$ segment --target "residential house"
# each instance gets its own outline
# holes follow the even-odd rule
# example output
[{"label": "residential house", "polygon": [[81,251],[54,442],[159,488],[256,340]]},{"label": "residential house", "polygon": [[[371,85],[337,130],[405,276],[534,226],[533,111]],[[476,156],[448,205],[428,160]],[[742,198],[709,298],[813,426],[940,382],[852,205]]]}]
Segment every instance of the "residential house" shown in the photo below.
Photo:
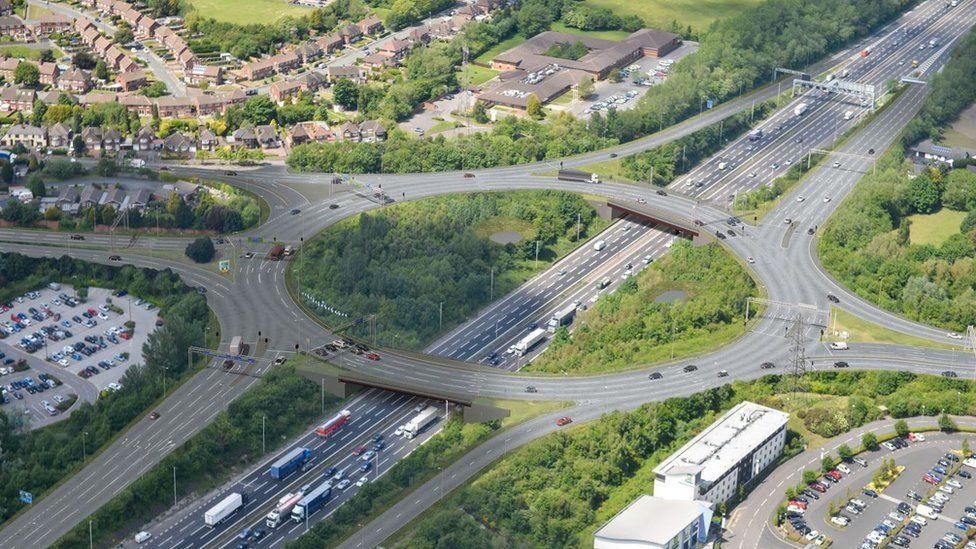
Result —
[{"label": "residential house", "polygon": [[190,97],[178,97],[166,96],[156,99],[156,105],[160,117],[186,118],[195,115],[193,101]]},{"label": "residential house", "polygon": [[53,125],[48,128],[48,146],[54,149],[68,149],[71,147],[72,133],[70,127],[63,123],[60,122]]},{"label": "residential house", "polygon": [[45,129],[40,127],[24,124],[12,124],[2,139],[3,146],[12,146],[16,144],[20,144],[29,149],[39,149],[47,146],[47,134]]},{"label": "residential house", "polygon": [[39,71],[41,84],[48,85],[54,85],[60,72],[60,71],[56,63],[50,62],[41,62],[37,64]]},{"label": "residential house", "polygon": [[216,150],[219,146],[219,139],[215,134],[206,127],[202,127],[198,132],[197,141],[197,150],[204,150],[212,152]]},{"label": "residential house", "polygon": [[94,105],[113,102],[117,102],[118,98],[117,94],[111,93],[92,92],[87,94],[81,95],[78,97],[78,101],[81,106],[86,107]]},{"label": "residential house", "polygon": [[199,95],[193,97],[194,107],[198,116],[209,116],[222,113],[226,107],[226,103],[224,99],[220,97],[212,95]]},{"label": "residential house", "polygon": [[428,28],[425,26],[421,26],[413,29],[407,34],[406,40],[412,44],[425,44],[429,42],[430,38],[430,34]]},{"label": "residential house", "polygon": [[375,35],[381,33],[384,27],[382,21],[375,15],[371,15],[356,24],[362,34],[371,35]]},{"label": "residential house", "polygon": [[70,31],[73,25],[71,19],[67,16],[56,13],[46,13],[37,20],[28,22],[28,28],[35,37],[47,36],[51,34]]},{"label": "residential house", "polygon": [[298,95],[302,87],[302,82],[298,79],[280,81],[273,83],[269,88],[269,94],[271,98],[279,104],[283,104],[288,100]]},{"label": "residential house", "polygon": [[13,16],[0,16],[0,36],[9,36],[15,39],[24,40],[28,38],[28,31],[23,21],[19,17]]},{"label": "residential house", "polygon": [[142,95],[124,95],[119,97],[118,102],[127,108],[126,109],[137,113],[141,116],[152,116],[152,103],[150,99]]},{"label": "residential house", "polygon": [[363,33],[359,27],[351,24],[346,26],[339,30],[339,35],[343,40],[345,44],[350,44],[356,42],[361,38]]},{"label": "residential house", "polygon": [[0,58],[0,74],[7,82],[13,82],[16,68],[20,64],[21,60],[17,58],[7,57],[9,58]]},{"label": "residential house", "polygon": [[163,141],[163,151],[171,155],[180,156],[189,156],[197,151],[193,140],[180,132],[175,132],[167,136]]},{"label": "residential house", "polygon": [[236,130],[232,133],[229,143],[235,146],[247,148],[257,148],[258,146],[257,136],[253,128],[244,127]]},{"label": "residential house", "polygon": [[386,138],[387,133],[385,127],[377,120],[369,120],[360,124],[360,135],[362,141],[370,143],[384,141]]},{"label": "residential house", "polygon": [[289,148],[305,143],[314,142],[322,142],[335,140],[327,124],[321,121],[307,121],[295,124],[287,134],[285,141],[285,145]]},{"label": "residential house", "polygon": [[58,76],[56,86],[58,90],[75,92],[80,93],[87,93],[90,88],[90,76],[86,71],[73,67],[62,74]]},{"label": "residential house", "polygon": [[140,89],[148,84],[147,76],[144,71],[138,71],[124,72],[119,74],[117,77],[117,81],[123,92],[131,92]]},{"label": "residential house", "polygon": [[110,128],[102,132],[102,146],[105,151],[117,151],[120,149],[124,139],[118,129]]},{"label": "residential house", "polygon": [[237,105],[242,105],[247,101],[247,96],[243,90],[237,89],[225,92],[224,92],[217,95],[225,102],[226,106]]},{"label": "residential house", "polygon": [[118,71],[122,73],[133,72],[142,70],[139,64],[130,57],[126,56],[120,61]]},{"label": "residential house", "polygon": [[137,151],[144,151],[157,150],[162,147],[162,142],[158,140],[151,126],[143,126],[137,133],[133,141],[133,149]]},{"label": "residential house", "polygon": [[54,105],[59,103],[62,96],[70,98],[74,104],[77,101],[72,94],[62,92],[54,88],[53,90],[37,92],[36,99],[48,106]]},{"label": "residential house", "polygon": [[0,0],[0,16],[5,16],[13,14],[13,7],[10,0]]},{"label": "residential house", "polygon": [[456,10],[455,17],[460,16],[466,21],[470,21],[480,14],[480,10],[472,5],[466,5]]},{"label": "residential house", "polygon": [[261,59],[246,64],[242,67],[241,71],[244,77],[249,80],[259,80],[265,78],[274,74],[275,70],[275,65],[273,59]]},{"label": "residential house", "polygon": [[128,207],[131,209],[135,209],[141,212],[145,212],[146,208],[152,200],[153,196],[151,191],[145,188],[141,188],[129,194]]},{"label": "residential house", "polygon": [[192,52],[188,47],[184,46],[184,49],[182,50],[176,55],[177,61],[182,69],[185,71],[191,70],[196,62],[196,58]]},{"label": "residential house", "polygon": [[952,167],[958,161],[966,160],[976,155],[976,150],[971,150],[959,147],[950,147],[942,145],[937,145],[930,139],[926,139],[910,149],[916,163],[925,164],[942,164]]},{"label": "residential house", "polygon": [[16,87],[4,87],[0,89],[0,110],[8,112],[19,111],[28,114],[33,113],[33,105],[36,98],[36,91],[29,89],[23,89]]},{"label": "residential house", "polygon": [[323,50],[317,43],[310,41],[302,43],[293,51],[298,55],[302,64],[307,64],[316,59],[322,56]]},{"label": "residential house", "polygon": [[402,59],[410,49],[411,43],[405,40],[395,38],[385,42],[376,48],[377,53],[398,60]]},{"label": "residential house", "polygon": [[118,211],[124,210],[128,203],[128,197],[125,191],[121,188],[117,186],[113,186],[104,192],[100,200],[99,205],[104,206],[112,206]]},{"label": "residential house", "polygon": [[336,33],[329,34],[320,37],[315,41],[326,55],[342,49],[345,43],[342,37]]},{"label": "residential house", "polygon": [[123,51],[114,45],[110,45],[106,50],[103,57],[110,68],[118,71],[122,64],[123,59],[127,57]]},{"label": "residential house", "polygon": [[281,140],[276,127],[271,125],[258,125],[254,130],[258,144],[261,148],[266,149],[279,148],[281,145]]},{"label": "residential house", "polygon": [[362,58],[362,64],[372,70],[379,71],[398,66],[398,60],[392,57],[379,53],[372,53]]},{"label": "residential house", "polygon": [[103,36],[99,35],[92,44],[92,48],[97,55],[104,58],[109,49],[109,48],[113,47],[112,41]]},{"label": "residential house", "polygon": [[336,139],[343,141],[352,141],[357,142],[361,140],[361,135],[359,126],[351,122],[346,122],[340,126],[336,132]]},{"label": "residential house", "polygon": [[83,209],[87,209],[99,204],[104,193],[104,191],[89,184],[84,187],[79,198],[79,206]]},{"label": "residential house", "polygon": [[204,82],[218,85],[222,83],[223,79],[223,70],[221,66],[208,65],[195,62],[190,69],[186,71],[184,79],[189,83],[194,84],[200,84]]},{"label": "residential house", "polygon": [[358,83],[363,83],[365,79],[364,71],[360,67],[339,65],[340,66],[328,66],[326,69],[326,78],[328,83],[333,84],[340,79],[345,78]]},{"label": "residential house", "polygon": [[79,202],[80,195],[76,187],[72,186],[65,186],[67,187],[62,187],[56,198],[55,204],[62,212],[74,215],[78,213],[80,207]]},{"label": "residential house", "polygon": [[23,186],[13,186],[9,188],[9,192],[10,196],[18,200],[22,203],[27,203],[31,202],[34,198],[33,192]]},{"label": "residential house", "polygon": [[287,72],[293,69],[300,67],[302,63],[298,54],[294,51],[290,51],[281,53],[271,58],[274,64],[274,68],[277,72],[282,73]]},{"label": "residential house", "polygon": [[93,47],[98,38],[102,36],[101,35],[95,26],[90,26],[80,33],[83,41],[90,46]]},{"label": "residential house", "polygon": [[137,33],[143,36],[151,37],[159,26],[158,22],[153,18],[146,15],[142,15],[137,22],[135,29]]},{"label": "residential house", "polygon": [[82,34],[87,30],[91,28],[95,28],[93,23],[89,19],[85,17],[80,17],[75,20],[74,24],[74,28],[77,33]]},{"label": "residential house", "polygon": [[87,127],[82,130],[81,135],[82,139],[84,142],[86,150],[90,152],[97,152],[101,150],[102,146],[102,132],[100,128],[96,127]]}]

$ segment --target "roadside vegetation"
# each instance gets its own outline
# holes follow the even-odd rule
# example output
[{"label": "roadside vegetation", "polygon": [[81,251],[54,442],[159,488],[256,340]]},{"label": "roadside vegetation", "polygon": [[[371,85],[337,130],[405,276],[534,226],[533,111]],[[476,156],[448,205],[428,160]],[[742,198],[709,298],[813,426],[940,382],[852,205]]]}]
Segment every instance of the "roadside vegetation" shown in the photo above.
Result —
[{"label": "roadside vegetation", "polygon": [[[477,193],[439,197],[391,206],[374,213],[365,213],[332,226],[305,245],[300,257],[291,263],[289,273],[292,287],[300,287],[302,301],[331,325],[338,326],[357,318],[375,314],[376,339],[380,344],[419,349],[443,332],[464,321],[492,299],[506,294],[575,247],[578,219],[581,239],[586,239],[608,224],[597,216],[591,206],[578,195],[557,191],[520,191],[499,193]],[[366,323],[352,332],[361,336],[369,334]],[[441,327],[441,303],[443,308],[443,331]]]},{"label": "roadside vegetation", "polygon": [[[497,122],[491,131],[450,139],[413,139],[394,129],[387,141],[379,143],[333,143],[307,144],[295,148],[288,157],[288,165],[297,170],[352,173],[434,171],[486,167],[557,158],[630,141],[699,114],[703,97],[721,103],[766,82],[772,67],[801,67],[868,33],[901,12],[910,1],[879,2],[875,0],[833,0],[798,5],[787,0],[768,0],[715,23],[700,35],[700,51],[675,63],[667,80],[649,89],[633,110],[593,114],[587,121],[578,121],[563,113],[554,115],[545,123],[529,120]],[[443,95],[436,90],[455,89],[458,84],[454,67],[461,63],[463,42],[474,57],[515,36],[530,37],[551,28],[554,22],[593,30],[628,26],[629,16],[548,0],[529,0],[513,12],[501,11],[488,22],[466,26],[462,36],[446,44],[436,44],[411,51],[402,70],[392,71],[392,85],[369,83],[356,87],[355,100],[348,106],[369,117],[396,121],[410,115],[423,101]],[[473,118],[487,123],[483,105],[474,107]]]},{"label": "roadside vegetation", "polygon": [[[698,355],[728,342],[745,331],[744,315],[747,296],[756,296],[757,288],[745,268],[716,244],[693,248],[689,242],[678,239],[666,255],[624,282],[614,293],[604,296],[589,310],[578,314],[573,332],[557,331],[548,349],[526,367],[526,371],[581,373],[595,373],[645,366],[652,363]],[[669,290],[683,292],[687,296],[672,303],[656,299]]]},{"label": "roadside vegetation", "polygon": [[[878,418],[878,405],[886,405],[893,417],[939,414],[943,408],[949,414],[971,415],[976,409],[976,395],[971,382],[902,372],[848,372],[807,373],[796,386],[792,379],[776,375],[749,382],[737,382],[686,397],[646,404],[633,412],[608,414],[593,423],[554,433],[521,448],[492,466],[384,545],[403,548],[456,547],[592,547],[592,533],[636,497],[649,492],[653,481],[653,468],[678,447],[728,409],[745,399],[804,416],[799,423],[790,424],[782,463],[800,452],[810,432],[829,438]],[[792,395],[794,386],[803,396]]]},{"label": "roadside vegetation", "polygon": [[95,403],[76,404],[76,410],[64,420],[29,432],[22,417],[0,411],[0,459],[5,464],[0,470],[0,520],[6,521],[26,505],[18,500],[18,490],[32,491],[35,500],[43,497],[46,490],[78,471],[83,465],[84,444],[89,459],[163,395],[163,371],[168,379],[167,387],[172,388],[189,374],[186,353],[187,346],[204,346],[210,314],[204,299],[172,272],[95,264],[69,258],[39,259],[16,254],[0,254],[0,302],[6,302],[26,292],[53,281],[74,285],[80,297],[86,295],[88,286],[120,289],[156,304],[165,323],[151,334],[143,349],[146,364],[130,366],[119,381],[126,389],[109,393]]},{"label": "roadside vegetation", "polygon": [[[174,466],[178,474],[178,497],[202,494],[228,480],[233,474],[263,458],[262,447],[262,420],[266,422],[267,431],[276,435],[268,438],[268,450],[272,452],[294,436],[305,430],[309,424],[322,414],[318,386],[297,374],[292,364],[287,363],[271,370],[256,384],[235,400],[208,425],[95,512],[89,519],[96,525],[94,539],[97,545],[106,546],[121,542],[128,532],[135,530],[160,515],[173,504],[172,474]],[[88,521],[83,521],[56,542],[52,547],[65,549],[82,546],[89,541]],[[327,397],[326,406],[333,406],[338,399]]]}]

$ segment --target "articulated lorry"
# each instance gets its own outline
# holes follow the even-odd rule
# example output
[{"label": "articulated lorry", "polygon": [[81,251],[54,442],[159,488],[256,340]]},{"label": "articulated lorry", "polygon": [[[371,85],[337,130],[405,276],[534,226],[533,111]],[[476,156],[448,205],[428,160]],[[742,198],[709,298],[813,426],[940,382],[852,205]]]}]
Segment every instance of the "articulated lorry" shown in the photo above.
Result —
[{"label": "articulated lorry", "polygon": [[280,480],[301,467],[308,461],[311,456],[311,450],[303,447],[299,447],[293,449],[284,455],[271,465],[269,471],[272,478],[276,480]]},{"label": "articulated lorry", "polygon": [[225,497],[225,498],[205,512],[204,517],[206,525],[212,528],[218,525],[243,507],[247,503],[247,498],[240,493],[234,492]]},{"label": "articulated lorry", "polygon": [[432,406],[428,406],[404,426],[404,436],[408,439],[412,439],[437,418],[437,408]]},{"label": "articulated lorry", "polygon": [[561,180],[582,182],[587,183],[599,183],[600,181],[599,175],[595,173],[569,169],[560,169],[557,174],[557,179]]},{"label": "articulated lorry", "polygon": [[572,323],[574,317],[577,309],[576,304],[570,304],[570,305],[561,310],[554,313],[547,323],[547,331],[554,334],[559,327]]},{"label": "articulated lorry", "polygon": [[312,490],[306,495],[301,498],[299,502],[294,505],[291,514],[292,520],[299,523],[306,519],[310,515],[323,506],[328,500],[331,494],[332,483],[326,480],[323,484]]},{"label": "articulated lorry", "polygon": [[244,348],[243,340],[241,336],[234,336],[231,341],[229,348],[229,354],[235,356],[239,356],[243,354]]},{"label": "articulated lorry", "polygon": [[547,331],[541,328],[536,328],[516,343],[514,351],[517,356],[522,357],[545,338]]},{"label": "articulated lorry", "polygon": [[266,525],[272,529],[276,528],[286,521],[291,514],[292,510],[295,506],[304,496],[303,492],[299,491],[294,493],[288,493],[280,498],[276,506],[266,517]]}]

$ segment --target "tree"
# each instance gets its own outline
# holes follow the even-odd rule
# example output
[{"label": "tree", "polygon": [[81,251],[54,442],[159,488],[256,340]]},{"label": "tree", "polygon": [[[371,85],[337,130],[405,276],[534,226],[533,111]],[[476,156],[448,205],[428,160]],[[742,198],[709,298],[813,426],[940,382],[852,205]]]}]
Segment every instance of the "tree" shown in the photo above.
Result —
[{"label": "tree", "polygon": [[792,486],[789,486],[785,491],[785,496],[787,500],[792,500],[797,494],[796,488]]},{"label": "tree", "polygon": [[272,120],[276,118],[277,111],[275,105],[269,97],[264,95],[260,95],[251,98],[244,104],[243,111],[245,119],[254,125],[260,125],[267,124]]},{"label": "tree", "polygon": [[828,454],[822,458],[821,463],[821,468],[823,473],[827,473],[834,468],[834,459]]},{"label": "tree", "polygon": [[127,25],[121,25],[116,32],[113,38],[114,42],[118,44],[125,44],[134,41],[134,34],[131,28]]},{"label": "tree", "polygon": [[41,198],[46,196],[46,189],[42,178],[35,174],[33,174],[28,178],[26,186],[36,198]]},{"label": "tree", "polygon": [[541,119],[543,116],[543,112],[541,103],[538,97],[535,93],[531,93],[528,98],[526,108],[526,113],[530,116],[537,119]]},{"label": "tree", "polygon": [[200,237],[188,244],[185,251],[186,256],[197,263],[205,263],[209,262],[214,258],[215,252],[215,248],[212,241],[209,237]]},{"label": "tree", "polygon": [[861,438],[861,442],[864,448],[872,451],[877,450],[878,446],[878,441],[875,433],[868,432],[863,434]]},{"label": "tree", "polygon": [[896,433],[899,437],[907,437],[909,433],[909,426],[905,420],[897,420],[894,425],[894,429]]},{"label": "tree", "polygon": [[104,81],[108,81],[110,77],[110,73],[106,64],[103,60],[98,60],[95,65],[94,72],[94,76],[99,79]]},{"label": "tree", "polygon": [[915,212],[925,214],[934,212],[941,205],[941,193],[936,183],[928,175],[923,173],[910,181],[908,185],[909,200]]},{"label": "tree", "polygon": [[517,17],[517,26],[520,33],[527,38],[530,38],[549,29],[553,20],[551,10],[541,3],[525,4],[518,12]]},{"label": "tree", "polygon": [[156,81],[141,90],[141,94],[147,97],[152,98],[157,98],[167,94],[168,92],[166,85],[161,81]]},{"label": "tree", "polygon": [[91,70],[96,67],[97,60],[93,55],[86,51],[80,51],[72,55],[72,64],[76,67],[83,70]]},{"label": "tree", "polygon": [[473,117],[475,121],[481,123],[485,123],[489,122],[489,118],[485,104],[481,101],[475,101],[473,109]]},{"label": "tree", "polygon": [[55,58],[52,50],[48,49],[42,49],[39,55],[39,61],[44,62],[54,62]]},{"label": "tree", "polygon": [[850,461],[854,454],[851,448],[847,444],[843,444],[838,447],[837,451],[839,458],[844,461]]},{"label": "tree", "polygon": [[347,110],[357,109],[358,91],[359,86],[350,79],[340,78],[333,87],[333,101],[342,107]]},{"label": "tree", "polygon": [[940,430],[944,432],[949,432],[956,431],[957,427],[954,421],[944,412],[943,412],[938,421],[938,425]]},{"label": "tree", "polygon": [[76,156],[80,156],[84,153],[85,147],[85,143],[83,139],[80,134],[76,134],[72,140],[72,149],[75,155]]},{"label": "tree", "polygon": [[31,117],[31,123],[36,126],[40,126],[42,123],[48,107],[42,100],[38,99],[34,101],[33,110]]},{"label": "tree", "polygon": [[45,210],[44,215],[45,220],[52,221],[58,221],[61,217],[61,210],[55,206],[50,206]]},{"label": "tree", "polygon": [[13,181],[14,173],[13,168],[10,162],[3,158],[0,162],[0,179],[3,183],[8,184]]},{"label": "tree", "polygon": [[595,89],[593,80],[589,77],[584,77],[580,82],[578,86],[578,91],[580,98],[587,98],[593,94]]},{"label": "tree", "polygon": [[37,87],[40,82],[40,74],[38,66],[32,63],[24,61],[21,61],[17,66],[14,72],[14,80],[16,84],[28,87]]},{"label": "tree", "polygon": [[804,470],[803,475],[803,482],[806,484],[810,484],[816,481],[819,475],[814,471],[808,470]]},{"label": "tree", "polygon": [[94,168],[95,173],[104,177],[110,177],[115,175],[118,171],[118,166],[112,158],[106,157],[101,157]]}]

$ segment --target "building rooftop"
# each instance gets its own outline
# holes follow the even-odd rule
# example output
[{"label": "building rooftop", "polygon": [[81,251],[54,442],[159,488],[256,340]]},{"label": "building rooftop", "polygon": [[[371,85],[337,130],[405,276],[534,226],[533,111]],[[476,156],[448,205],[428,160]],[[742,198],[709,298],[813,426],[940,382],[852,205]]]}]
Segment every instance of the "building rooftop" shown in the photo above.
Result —
[{"label": "building rooftop", "polygon": [[701,477],[703,483],[708,484],[720,479],[728,470],[739,462],[770,436],[786,424],[789,414],[751,402],[745,401],[734,407],[660,464],[654,469],[655,475],[674,474],[686,471],[688,467],[701,467],[702,472]]},{"label": "building rooftop", "polygon": [[669,500],[648,495],[642,495],[616,515],[594,534],[596,538],[611,541],[663,545],[671,540],[690,524],[709,511],[708,502]]}]

